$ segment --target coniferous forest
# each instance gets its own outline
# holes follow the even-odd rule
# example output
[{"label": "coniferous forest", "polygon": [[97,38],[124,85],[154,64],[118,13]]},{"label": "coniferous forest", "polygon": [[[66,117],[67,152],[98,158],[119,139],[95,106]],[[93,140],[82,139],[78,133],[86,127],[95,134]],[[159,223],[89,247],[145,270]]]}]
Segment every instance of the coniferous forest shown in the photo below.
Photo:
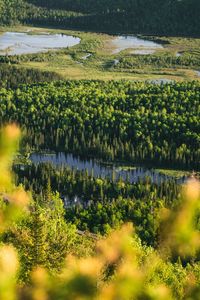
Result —
[{"label": "coniferous forest", "polygon": [[77,1],[67,0],[50,1],[40,0],[1,0],[0,3],[2,15],[0,23],[5,24],[12,24],[17,22],[21,22],[25,24],[29,24],[42,26],[54,26],[62,28],[70,28],[97,31],[122,32],[165,35],[165,34],[175,36],[180,35],[199,36],[199,24],[200,18],[199,16],[200,4],[198,0],[126,0],[123,1],[119,0],[100,0],[96,1],[92,0]]},{"label": "coniferous forest", "polygon": [[82,155],[95,156],[107,160],[124,160],[135,162],[160,163],[194,169],[198,169],[200,143],[198,134],[200,130],[199,117],[199,83],[190,83],[158,85],[125,82],[75,81],[65,82],[59,81],[54,83],[26,85],[13,90],[0,89],[1,101],[1,119],[3,123],[17,122],[26,133],[26,145],[37,150],[46,149],[57,151],[67,151]]},{"label": "coniferous forest", "polygon": [[200,76],[200,2],[196,0],[56,0],[0,0],[0,300],[177,300],[200,300],[200,295]]}]

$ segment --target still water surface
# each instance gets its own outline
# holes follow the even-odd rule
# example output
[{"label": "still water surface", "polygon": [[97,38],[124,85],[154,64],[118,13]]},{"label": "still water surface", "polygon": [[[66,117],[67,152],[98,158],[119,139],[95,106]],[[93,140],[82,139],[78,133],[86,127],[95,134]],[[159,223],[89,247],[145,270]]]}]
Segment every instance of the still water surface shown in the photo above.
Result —
[{"label": "still water surface", "polygon": [[113,54],[115,54],[127,49],[133,49],[135,50],[135,54],[142,54],[144,55],[151,54],[157,50],[160,49],[164,48],[163,47],[161,44],[151,41],[136,37],[137,36],[119,36],[112,40],[112,45],[115,49],[113,50]]},{"label": "still water surface", "polygon": [[[80,157],[76,157],[71,154],[60,153],[56,154],[41,154],[35,153],[31,154],[30,158],[32,162],[37,164],[39,163],[50,162],[54,165],[58,167],[59,166],[67,166],[75,170],[84,171],[88,170],[88,174],[92,175],[97,178],[108,178],[117,180],[121,178],[121,179],[130,181],[132,183],[136,182],[140,179],[150,178],[154,182],[159,183],[168,180],[173,177],[162,174],[157,171],[153,169],[149,169],[144,167],[126,167],[120,166],[113,164],[103,164],[97,160],[91,159],[81,159]],[[181,178],[176,181],[183,182],[184,178]]]},{"label": "still water surface", "polygon": [[32,54],[42,52],[46,52],[46,51],[75,46],[80,43],[80,38],[61,34],[49,34],[45,33],[41,34],[33,34],[14,32],[7,32],[0,35],[0,55],[11,55]]},{"label": "still water surface", "polygon": [[[61,48],[71,47],[76,45],[80,43],[80,38],[66,35],[62,34],[51,34],[45,33],[41,34],[37,34],[18,32],[4,32],[0,37],[0,55],[9,55],[32,54],[41,52],[45,52],[49,50],[53,50]],[[154,53],[157,49],[161,49],[164,47],[162,45],[155,42],[136,37],[137,36],[118,36],[113,39],[111,43],[113,49],[113,55],[129,48],[135,50],[131,53],[145,55]],[[83,59],[87,59],[92,54],[89,54],[85,56],[84,55]]]}]

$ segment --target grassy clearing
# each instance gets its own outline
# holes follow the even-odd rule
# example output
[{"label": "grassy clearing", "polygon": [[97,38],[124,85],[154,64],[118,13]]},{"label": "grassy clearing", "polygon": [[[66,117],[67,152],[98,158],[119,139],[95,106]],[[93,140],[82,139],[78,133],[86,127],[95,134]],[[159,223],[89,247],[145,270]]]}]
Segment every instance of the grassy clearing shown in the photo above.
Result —
[{"label": "grassy clearing", "polygon": [[[14,28],[6,27],[0,27],[0,33],[7,31],[29,32],[27,34],[40,34],[46,32],[51,34],[60,33],[71,35],[81,38],[80,44],[68,49],[57,50],[55,55],[53,55],[49,60],[47,52],[46,57],[43,61],[32,61],[28,59],[19,63],[18,66],[29,67],[47,71],[52,71],[57,73],[65,79],[101,79],[106,80],[117,79],[140,80],[147,80],[166,79],[179,81],[188,80],[200,80],[196,69],[179,67],[167,68],[162,66],[155,68],[155,66],[150,65],[146,65],[141,68],[136,67],[130,69],[114,67],[114,60],[118,60],[125,57],[130,57],[132,49],[128,49],[117,54],[113,54],[113,46],[111,42],[114,37],[106,34],[93,33],[67,30],[18,26]],[[155,54],[159,56],[172,55],[192,55],[196,57],[200,56],[200,39],[180,38],[169,38],[163,37],[161,38],[149,37],[147,38],[158,42],[163,41],[164,45],[163,49],[158,49]]]},{"label": "grassy clearing", "polygon": [[181,178],[185,176],[191,176],[192,174],[191,172],[182,170],[178,170],[164,169],[157,169],[155,170],[161,174],[172,177],[179,179],[177,178]]}]

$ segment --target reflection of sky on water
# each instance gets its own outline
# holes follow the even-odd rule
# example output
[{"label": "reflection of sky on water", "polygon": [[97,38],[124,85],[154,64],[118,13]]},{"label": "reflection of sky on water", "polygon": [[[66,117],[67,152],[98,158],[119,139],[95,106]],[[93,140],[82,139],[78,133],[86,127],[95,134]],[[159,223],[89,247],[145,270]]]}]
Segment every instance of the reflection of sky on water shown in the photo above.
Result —
[{"label": "reflection of sky on water", "polygon": [[[58,153],[60,154],[32,154],[30,158],[33,163],[51,162],[54,166],[67,166],[76,170],[83,171],[88,170],[88,174],[92,175],[95,177],[99,177],[103,178],[107,177],[111,179],[113,178],[116,180],[121,179],[130,181],[132,183],[136,182],[140,179],[144,179],[147,177],[151,178],[152,181],[158,183],[162,182],[171,178],[171,177],[161,174],[155,170],[142,167],[133,168],[129,168],[123,169],[123,167],[119,167],[114,165],[110,165],[102,164],[96,160],[90,159],[80,159],[79,157],[75,157],[71,154]],[[183,178],[176,181],[183,182]]]},{"label": "reflection of sky on water", "polygon": [[200,71],[196,71],[196,73],[200,78]]},{"label": "reflection of sky on water", "polygon": [[[142,39],[135,36],[118,36],[111,42],[113,47],[116,49],[114,51],[113,49],[113,54],[115,54],[127,49],[131,48],[145,51],[149,50],[154,51],[157,49],[161,49],[163,48],[162,45],[152,41]],[[141,48],[143,49],[140,49]]]},{"label": "reflection of sky on water", "polygon": [[173,80],[165,78],[162,78],[158,79],[148,80],[148,82],[154,84],[159,84],[157,85],[162,84],[169,84],[175,82]]},{"label": "reflection of sky on water", "polygon": [[48,51],[48,50],[55,49],[70,47],[76,45],[80,43],[80,39],[76,37],[60,34],[39,34],[35,35],[31,34],[15,32],[7,32],[0,35],[0,55],[12,55],[31,54]]}]

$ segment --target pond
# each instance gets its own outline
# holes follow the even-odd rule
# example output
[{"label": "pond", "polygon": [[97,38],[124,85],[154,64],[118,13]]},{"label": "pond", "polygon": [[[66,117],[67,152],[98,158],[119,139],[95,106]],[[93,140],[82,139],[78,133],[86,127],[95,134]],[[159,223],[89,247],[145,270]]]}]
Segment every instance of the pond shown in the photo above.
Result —
[{"label": "pond", "polygon": [[[128,180],[132,183],[136,182],[141,179],[150,178],[154,182],[159,183],[170,179],[174,177],[162,174],[157,171],[153,169],[149,169],[144,167],[121,166],[114,164],[105,164],[98,161],[94,159],[82,159],[71,154],[60,153],[56,154],[43,154],[33,153],[30,157],[31,161],[36,164],[41,163],[50,162],[57,167],[62,166],[67,166],[75,170],[83,171],[87,170],[89,174],[95,177],[104,178],[108,178],[117,180],[121,178],[124,181]],[[185,179],[185,177],[181,177],[176,181],[182,183]]]},{"label": "pond", "polygon": [[86,60],[93,55],[90,53],[87,54],[80,58],[83,60]]},{"label": "pond", "polygon": [[196,71],[197,76],[200,77],[200,71]]},{"label": "pond", "polygon": [[162,49],[163,47],[161,44],[151,41],[136,37],[137,36],[119,36],[112,40],[111,44],[114,49],[112,54],[116,54],[124,50],[129,49],[133,49],[136,51],[135,54],[142,54],[140,53],[146,54],[150,54],[158,49]]},{"label": "pond", "polygon": [[162,78],[158,79],[148,80],[147,82],[154,84],[160,85],[174,83],[174,80],[169,79],[165,78]]},{"label": "pond", "polygon": [[62,48],[72,47],[80,43],[80,38],[66,35],[62,34],[50,34],[46,33],[40,34],[36,34],[13,32],[7,32],[0,35],[0,55],[13,55],[32,54],[42,52],[46,52],[50,50],[54,50]]},{"label": "pond", "polygon": [[115,67],[118,63],[119,65],[120,60],[119,62],[119,59],[115,59],[113,60],[113,64]]}]

